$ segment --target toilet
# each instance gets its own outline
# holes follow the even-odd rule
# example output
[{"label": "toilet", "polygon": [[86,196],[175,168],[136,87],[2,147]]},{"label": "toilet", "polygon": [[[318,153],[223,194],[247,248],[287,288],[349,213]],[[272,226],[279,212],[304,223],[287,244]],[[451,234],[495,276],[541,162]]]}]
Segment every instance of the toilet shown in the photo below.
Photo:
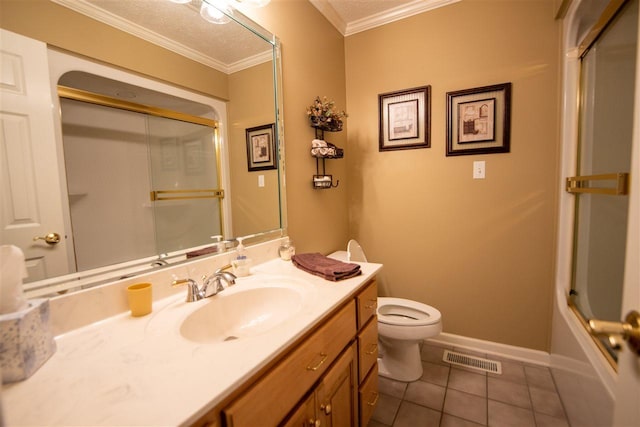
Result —
[{"label": "toilet", "polygon": [[[378,336],[379,351],[378,366],[378,371],[381,376],[399,381],[409,382],[419,380],[423,373],[420,351],[420,343],[425,339],[436,336],[442,331],[441,313],[431,306],[407,299],[387,297],[377,297]],[[349,261],[367,262],[364,252],[356,240],[350,240],[347,249],[347,257]]]}]

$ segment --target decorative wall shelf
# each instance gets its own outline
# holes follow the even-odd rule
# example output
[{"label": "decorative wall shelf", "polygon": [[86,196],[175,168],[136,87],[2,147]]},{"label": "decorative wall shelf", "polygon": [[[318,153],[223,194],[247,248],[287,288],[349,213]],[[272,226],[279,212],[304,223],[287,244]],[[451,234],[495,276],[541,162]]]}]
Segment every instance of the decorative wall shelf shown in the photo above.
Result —
[{"label": "decorative wall shelf", "polygon": [[[316,139],[312,143],[311,155],[316,158],[316,173],[313,177],[313,189],[328,189],[337,187],[339,184],[339,180],[336,180],[335,184],[334,184],[332,175],[326,174],[326,167],[325,163],[326,159],[335,159],[344,158],[343,150],[324,140],[324,135],[325,129],[314,126]],[[330,132],[335,132],[332,130],[326,130]],[[336,132],[341,130],[335,130]]]}]

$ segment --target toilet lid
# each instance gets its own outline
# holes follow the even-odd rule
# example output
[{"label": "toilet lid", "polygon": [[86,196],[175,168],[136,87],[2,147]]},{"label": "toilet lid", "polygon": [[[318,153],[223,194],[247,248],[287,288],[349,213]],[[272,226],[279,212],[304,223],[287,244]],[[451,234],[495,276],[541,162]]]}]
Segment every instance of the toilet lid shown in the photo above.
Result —
[{"label": "toilet lid", "polygon": [[347,248],[348,260],[354,262],[367,262],[367,259],[362,248],[356,240],[352,239],[348,243]]},{"label": "toilet lid", "polygon": [[378,317],[378,321],[386,324],[406,326],[423,326],[437,323],[441,321],[441,314],[438,310],[431,306],[407,299],[384,297],[379,297],[377,311]]}]

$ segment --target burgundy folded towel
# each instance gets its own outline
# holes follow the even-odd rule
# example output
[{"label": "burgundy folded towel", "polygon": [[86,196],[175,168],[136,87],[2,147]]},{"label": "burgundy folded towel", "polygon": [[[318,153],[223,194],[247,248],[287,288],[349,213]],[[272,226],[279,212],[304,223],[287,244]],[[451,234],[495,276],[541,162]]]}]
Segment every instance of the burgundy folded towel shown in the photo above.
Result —
[{"label": "burgundy folded towel", "polygon": [[327,280],[333,281],[337,281],[353,277],[361,274],[360,265],[352,263],[347,263],[327,257],[319,253],[304,253],[292,256],[291,260],[295,266],[309,273],[322,277]]}]

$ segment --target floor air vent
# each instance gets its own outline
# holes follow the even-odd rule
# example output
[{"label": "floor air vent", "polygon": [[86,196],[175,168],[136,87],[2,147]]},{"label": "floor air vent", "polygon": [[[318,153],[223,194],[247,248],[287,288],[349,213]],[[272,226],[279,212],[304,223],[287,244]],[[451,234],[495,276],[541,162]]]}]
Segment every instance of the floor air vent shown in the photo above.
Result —
[{"label": "floor air vent", "polygon": [[456,365],[463,366],[491,373],[502,374],[501,363],[499,362],[472,356],[456,352],[444,350],[443,361]]}]

